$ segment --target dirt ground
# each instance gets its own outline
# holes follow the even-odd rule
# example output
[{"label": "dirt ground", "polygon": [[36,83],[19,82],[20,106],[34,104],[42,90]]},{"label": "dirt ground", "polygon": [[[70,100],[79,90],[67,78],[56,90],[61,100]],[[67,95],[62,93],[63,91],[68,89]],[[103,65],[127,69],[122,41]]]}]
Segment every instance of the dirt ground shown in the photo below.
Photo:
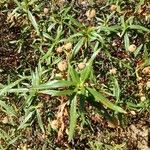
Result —
[{"label": "dirt ground", "polygon": [[[87,149],[85,150],[91,149],[87,143],[89,139],[93,140],[98,140],[103,143],[112,145],[126,143],[126,145],[121,149],[126,150],[150,150],[150,114],[147,112],[138,112],[133,115],[129,115],[124,119],[127,119],[125,127],[120,127],[120,125],[115,126],[108,122],[102,117],[96,114],[94,115],[89,114],[87,117],[91,122],[91,128],[88,127],[84,129],[83,134],[83,138],[81,139],[76,138],[73,143],[69,143],[70,146],[78,150]],[[34,58],[31,56],[35,54],[33,53],[31,47],[28,47],[28,42],[24,45],[29,50],[19,53],[18,53],[15,45],[8,42],[15,40],[18,40],[21,35],[21,28],[16,26],[17,27],[11,27],[7,22],[7,17],[5,13],[0,13],[0,69],[2,70],[0,73],[0,83],[5,83],[9,75],[14,81],[18,70],[20,71],[26,68],[32,67],[36,66],[36,62],[38,61],[38,55]],[[32,136],[33,139],[37,139],[35,141],[33,140],[32,142],[28,139],[27,143],[32,147],[36,144],[39,150],[40,148],[40,144],[45,142],[41,138],[40,134],[38,132],[35,127],[34,131],[29,129],[28,136]],[[66,136],[60,141],[55,140],[52,136],[46,137],[54,140],[55,145],[66,148],[67,140]],[[55,147],[51,147],[51,149],[55,149]]]}]

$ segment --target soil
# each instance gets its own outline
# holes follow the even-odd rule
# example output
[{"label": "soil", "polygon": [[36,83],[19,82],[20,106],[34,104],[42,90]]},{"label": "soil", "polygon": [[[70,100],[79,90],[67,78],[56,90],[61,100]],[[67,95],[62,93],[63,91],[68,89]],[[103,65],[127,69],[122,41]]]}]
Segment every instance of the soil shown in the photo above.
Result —
[{"label": "soil", "polygon": [[[45,140],[44,138],[48,138],[52,140],[53,144],[55,143],[56,146],[66,149],[67,145],[77,150],[86,149],[86,150],[90,149],[89,144],[87,143],[89,139],[93,140],[98,140],[103,143],[111,145],[118,144],[126,143],[126,146],[121,149],[126,150],[150,150],[150,115],[148,112],[142,113],[138,112],[137,114],[133,115],[126,116],[127,121],[125,126],[123,127],[111,125],[102,117],[98,115],[93,115],[92,117],[90,113],[87,117],[91,122],[91,128],[87,127],[82,131],[83,137],[78,139],[79,133],[80,135],[80,130],[78,130],[77,137],[73,143],[67,143],[67,137],[65,134],[60,141],[58,141],[52,137],[56,136],[55,133],[46,137],[41,138],[41,134],[37,128],[36,130],[36,122],[32,126],[25,134],[27,138],[26,144],[36,149],[40,149],[40,145],[43,145]],[[21,27],[11,27],[10,29],[10,24],[7,23],[7,13],[0,13],[0,69],[2,70],[0,74],[0,83],[4,83],[7,81],[7,77],[10,76],[14,80],[15,80],[17,73],[26,68],[33,67],[37,66],[38,57],[38,53],[36,59],[32,58],[33,53],[31,47],[26,47],[31,44],[26,43],[23,48],[29,50],[18,53],[15,44],[10,44],[10,41],[17,40],[21,37]],[[51,144],[46,145],[51,149],[57,148],[49,145]],[[47,111],[47,106],[44,111]],[[0,116],[3,117],[3,115]],[[7,126],[6,129],[7,131]]]}]

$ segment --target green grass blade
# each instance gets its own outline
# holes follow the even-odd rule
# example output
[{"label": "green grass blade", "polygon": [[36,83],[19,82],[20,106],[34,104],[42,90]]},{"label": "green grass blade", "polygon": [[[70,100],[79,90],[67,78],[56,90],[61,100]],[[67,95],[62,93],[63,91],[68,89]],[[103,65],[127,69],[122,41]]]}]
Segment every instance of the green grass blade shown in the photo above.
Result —
[{"label": "green grass blade", "polygon": [[19,84],[19,82],[20,82],[25,79],[27,78],[20,78],[22,79],[17,80],[14,82],[10,84],[5,86],[3,84],[3,88],[1,89],[0,90],[0,96],[8,92],[10,89]]},{"label": "green grass blade", "polygon": [[124,40],[125,50],[128,50],[128,48],[130,44],[129,37],[128,38],[128,33],[126,32],[124,36]]},{"label": "green grass blade", "polygon": [[29,19],[31,22],[36,31],[38,35],[40,35],[39,28],[34,16],[32,14],[28,9],[28,15]]},{"label": "green grass blade", "polygon": [[29,89],[25,88],[15,88],[7,90],[7,92],[12,93],[25,93],[29,91]]},{"label": "green grass blade", "polygon": [[16,116],[16,113],[11,106],[7,105],[4,101],[0,100],[0,105],[3,109],[4,107],[5,113],[6,113],[11,116]]},{"label": "green grass blade", "polygon": [[88,78],[89,80],[89,78],[91,74],[92,69],[92,65],[91,64],[87,64],[83,71],[81,73],[80,80],[83,84]]},{"label": "green grass blade", "polygon": [[44,89],[57,88],[64,87],[68,87],[76,85],[77,84],[71,81],[63,80],[52,80],[54,81],[50,81],[44,84],[42,84],[35,88],[36,89]]},{"label": "green grass blade", "polygon": [[75,46],[73,49],[73,53],[72,57],[73,57],[78,53],[80,49],[83,45],[85,40],[84,36],[83,38],[79,39],[79,41]]},{"label": "green grass blade", "polygon": [[113,78],[113,92],[115,96],[117,101],[116,100],[116,104],[120,99],[120,91],[121,93],[118,81],[114,76]]},{"label": "green grass blade", "polygon": [[74,91],[72,90],[65,90],[61,91],[53,90],[42,90],[44,91],[39,91],[39,93],[46,94],[53,96],[61,96],[72,95]]},{"label": "green grass blade", "polygon": [[75,82],[79,83],[80,81],[79,75],[78,74],[76,70],[75,70],[70,64],[69,69],[70,76],[73,82]]},{"label": "green grass blade", "polygon": [[101,94],[94,89],[88,88],[87,89],[94,97],[96,101],[100,102],[107,107],[118,112],[122,113],[126,113],[126,111],[125,111],[120,107],[116,105],[111,102]]},{"label": "green grass blade", "polygon": [[26,124],[32,116],[33,115],[35,111],[33,111],[29,112],[29,113],[25,118],[23,121],[23,123],[22,121],[18,128],[19,129],[17,130],[22,129],[26,126]]},{"label": "green grass blade", "polygon": [[145,32],[150,32],[150,29],[147,28],[139,25],[130,25],[129,28],[132,29],[141,30]]},{"label": "green grass blade", "polygon": [[39,125],[43,133],[45,133],[43,122],[39,111],[40,110],[36,109],[36,114],[38,122]]},{"label": "green grass blade", "polygon": [[71,102],[70,113],[70,119],[69,132],[69,136],[68,140],[71,141],[73,138],[74,134],[77,121],[77,116],[78,118],[77,111],[77,95],[75,95]]},{"label": "green grass blade", "polygon": [[136,50],[134,53],[134,56],[137,57],[137,56],[140,52],[143,46],[143,44],[141,44]]}]

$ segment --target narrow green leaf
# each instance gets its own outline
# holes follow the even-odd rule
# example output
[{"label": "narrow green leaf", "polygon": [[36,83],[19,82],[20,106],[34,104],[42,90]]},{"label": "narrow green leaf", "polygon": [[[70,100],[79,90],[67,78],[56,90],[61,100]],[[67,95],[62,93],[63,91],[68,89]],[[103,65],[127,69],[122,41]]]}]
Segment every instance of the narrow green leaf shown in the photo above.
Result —
[{"label": "narrow green leaf", "polygon": [[82,46],[83,46],[85,38],[84,37],[80,39],[79,40],[78,42],[73,49],[73,57],[77,54]]},{"label": "narrow green leaf", "polygon": [[23,128],[27,125],[26,124],[32,116],[33,115],[35,111],[31,111],[31,113],[30,111],[28,115],[27,115],[23,121],[23,123],[22,121],[18,128],[18,130]]},{"label": "narrow green leaf", "polygon": [[28,92],[30,90],[26,88],[14,88],[12,89],[7,90],[8,93],[21,93]]},{"label": "narrow green leaf", "polygon": [[74,91],[72,90],[65,90],[61,91],[53,90],[42,90],[44,91],[40,91],[37,93],[47,94],[53,96],[64,96],[73,94]]},{"label": "narrow green leaf", "polygon": [[52,80],[54,81],[50,81],[44,84],[42,84],[35,88],[36,89],[46,89],[44,90],[51,88],[55,88],[68,87],[76,85],[77,84],[71,81],[63,80]]},{"label": "narrow green leaf", "polygon": [[84,69],[81,73],[80,79],[82,83],[83,82],[84,83],[90,76],[92,72],[92,64],[94,60],[99,52],[99,50],[98,50],[94,52],[91,57],[87,63],[86,67]]},{"label": "narrow green leaf", "polygon": [[120,98],[120,89],[119,84],[116,78],[114,76],[113,78],[113,92],[115,96],[117,101],[116,100],[116,104],[119,100]]},{"label": "narrow green leaf", "polygon": [[76,70],[70,65],[69,68],[69,73],[73,82],[75,82],[79,83],[80,81],[79,75],[78,74]]},{"label": "narrow green leaf", "polygon": [[18,83],[25,79],[26,78],[22,78],[22,79],[17,80],[14,82],[8,85],[2,87],[4,88],[0,89],[0,95],[2,95],[6,93],[8,92],[6,91],[8,91],[12,88],[18,84],[20,84]]},{"label": "narrow green leaf", "polygon": [[28,15],[29,19],[31,22],[36,31],[38,35],[40,35],[39,28],[34,16],[32,14],[28,9]]},{"label": "narrow green leaf", "polygon": [[102,35],[100,35],[95,31],[91,33],[92,35],[92,37],[94,37],[100,42],[103,44],[104,44],[104,39],[100,36]]},{"label": "narrow green leaf", "polygon": [[43,133],[45,133],[44,127],[40,113],[38,109],[36,109],[36,114],[38,122],[39,125]]},{"label": "narrow green leaf", "polygon": [[150,32],[150,29],[144,27],[139,25],[130,25],[129,28],[132,29],[141,30],[145,32]]},{"label": "narrow green leaf", "polygon": [[5,109],[5,111],[7,114],[12,116],[16,116],[16,113],[13,109],[13,108],[6,104],[4,101],[0,100],[0,106]]},{"label": "narrow green leaf", "polygon": [[9,139],[10,137],[4,130],[0,129],[0,139],[6,140],[5,141]]},{"label": "narrow green leaf", "polygon": [[43,36],[48,39],[52,41],[54,40],[48,33],[44,32],[43,31]]},{"label": "narrow green leaf", "polygon": [[101,94],[94,89],[88,88],[87,89],[94,97],[97,102],[100,102],[107,107],[118,112],[122,113],[126,113],[126,111],[125,111],[120,107],[116,105],[111,102]]},{"label": "narrow green leaf", "polygon": [[134,53],[135,58],[137,55],[138,55],[141,50],[143,46],[143,44],[141,44],[136,50]]},{"label": "narrow green leaf", "polygon": [[69,132],[69,136],[68,140],[71,141],[73,138],[74,134],[77,121],[77,116],[78,118],[77,111],[77,95],[75,95],[71,102],[70,113],[70,119]]},{"label": "narrow green leaf", "polygon": [[128,38],[128,33],[126,32],[124,36],[124,38],[125,50],[128,50],[128,48],[130,44],[129,37]]},{"label": "narrow green leaf", "polygon": [[92,69],[92,65],[91,64],[87,64],[83,71],[82,71],[80,76],[80,80],[83,84],[87,79],[88,81],[89,76],[90,77]]},{"label": "narrow green leaf", "polygon": [[79,28],[82,28],[84,26],[82,24],[71,16],[68,16],[69,20],[75,25]]},{"label": "narrow green leaf", "polygon": [[21,136],[22,135],[17,135],[19,136],[12,138],[11,136],[11,139],[8,144],[9,145],[11,145],[15,143]]},{"label": "narrow green leaf", "polygon": [[117,32],[117,29],[121,27],[119,26],[112,26],[108,27],[104,26],[100,26],[99,28],[98,26],[98,32],[102,31],[109,32]]},{"label": "narrow green leaf", "polygon": [[17,5],[20,9],[21,7],[20,2],[18,0],[14,0],[14,1]]}]

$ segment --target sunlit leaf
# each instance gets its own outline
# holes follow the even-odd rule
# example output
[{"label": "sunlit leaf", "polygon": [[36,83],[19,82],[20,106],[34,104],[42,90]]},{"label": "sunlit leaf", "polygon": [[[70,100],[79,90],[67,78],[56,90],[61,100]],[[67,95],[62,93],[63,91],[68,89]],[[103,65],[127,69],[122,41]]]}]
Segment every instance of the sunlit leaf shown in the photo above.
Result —
[{"label": "sunlit leaf", "polygon": [[32,14],[28,9],[28,15],[29,19],[31,22],[36,31],[38,35],[40,35],[39,28],[34,16]]},{"label": "sunlit leaf", "polygon": [[72,90],[65,90],[61,91],[53,90],[42,90],[44,91],[40,91],[37,93],[47,94],[53,96],[64,96],[73,94],[74,91]]},{"label": "sunlit leaf", "polygon": [[87,89],[93,96],[97,102],[101,102],[103,105],[111,109],[121,113],[126,113],[126,111],[125,111],[120,107],[116,105],[111,102],[106,98],[99,92],[98,93],[95,89],[87,88]]},{"label": "sunlit leaf", "polygon": [[38,122],[39,125],[43,133],[45,132],[44,127],[40,113],[38,109],[36,109],[36,114]]},{"label": "sunlit leaf", "polygon": [[5,113],[6,113],[11,116],[16,116],[16,112],[14,111],[12,107],[5,103],[4,101],[0,100],[0,105],[3,109],[4,107]]},{"label": "sunlit leaf", "polygon": [[71,100],[70,115],[70,119],[69,132],[69,136],[68,140],[71,141],[73,138],[74,134],[77,121],[77,116],[78,118],[77,111],[77,96],[76,94],[72,100]]},{"label": "sunlit leaf", "polygon": [[54,88],[67,87],[76,85],[77,84],[71,81],[63,80],[52,80],[54,81],[50,81],[44,84],[42,84],[35,88],[36,89],[45,89],[46,90],[47,89]]}]

